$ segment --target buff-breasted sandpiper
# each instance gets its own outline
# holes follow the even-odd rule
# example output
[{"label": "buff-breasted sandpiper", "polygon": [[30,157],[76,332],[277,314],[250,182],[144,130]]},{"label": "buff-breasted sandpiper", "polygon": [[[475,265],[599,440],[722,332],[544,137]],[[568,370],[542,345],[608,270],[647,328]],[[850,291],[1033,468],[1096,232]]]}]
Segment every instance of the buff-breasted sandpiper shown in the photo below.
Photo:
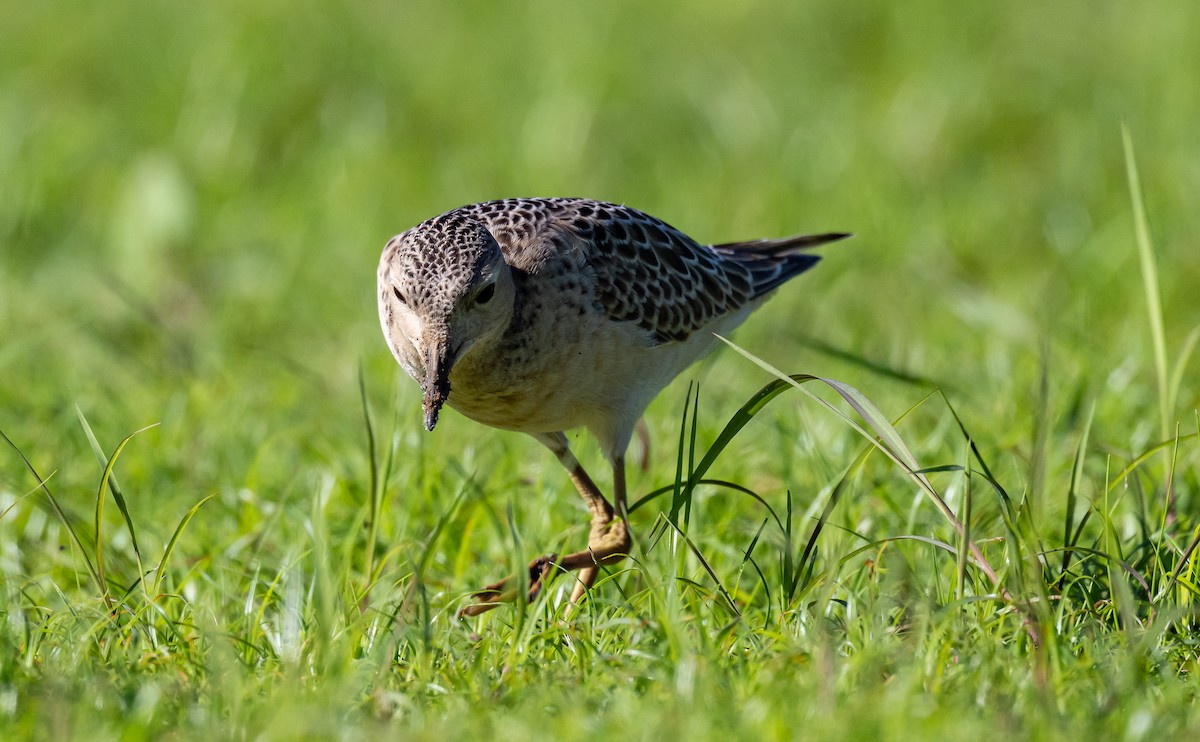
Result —
[{"label": "buff-breasted sandpiper", "polygon": [[[820,258],[805,251],[849,235],[832,233],[704,246],[656,218],[625,206],[574,198],[501,200],[465,206],[434,217],[391,239],[384,248],[378,272],[379,312],[386,341],[401,366],[423,388],[424,426],[432,431],[444,404],[483,424],[529,434],[547,446],[564,466],[592,516],[587,549],[574,554],[541,556],[529,565],[529,600],[559,571],[580,571],[570,601],[577,602],[595,581],[599,566],[617,563],[629,553],[631,541],[627,520],[624,457],[638,418],[662,388],[715,344],[715,334],[728,334],[778,286],[815,265]],[[612,468],[614,503],[608,501],[571,452],[563,431],[585,426],[597,439]],[[517,595],[503,580],[478,592],[460,615],[475,615]]]}]

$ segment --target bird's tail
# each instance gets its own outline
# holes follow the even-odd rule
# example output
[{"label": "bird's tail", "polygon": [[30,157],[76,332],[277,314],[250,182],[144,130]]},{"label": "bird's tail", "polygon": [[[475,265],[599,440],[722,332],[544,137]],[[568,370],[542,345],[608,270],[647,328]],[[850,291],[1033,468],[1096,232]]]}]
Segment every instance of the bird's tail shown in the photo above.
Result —
[{"label": "bird's tail", "polygon": [[816,265],[820,257],[804,251],[818,246],[838,241],[850,237],[849,233],[836,232],[712,245],[712,250],[726,258],[741,264],[751,272],[755,297],[768,293],[786,281]]},{"label": "bird's tail", "polygon": [[716,251],[735,257],[743,256],[748,253],[756,256],[771,257],[798,252],[822,245],[842,240],[853,235],[849,233],[834,232],[819,234],[802,235],[773,239],[768,239],[720,244],[711,246]]}]

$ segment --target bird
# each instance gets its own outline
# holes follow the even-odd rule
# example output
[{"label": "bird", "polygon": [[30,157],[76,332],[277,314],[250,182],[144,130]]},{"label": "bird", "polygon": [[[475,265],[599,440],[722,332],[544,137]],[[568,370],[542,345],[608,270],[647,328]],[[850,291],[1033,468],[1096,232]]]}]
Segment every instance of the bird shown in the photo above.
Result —
[{"label": "bird", "polygon": [[[663,221],[628,206],[582,198],[511,198],[461,206],[422,222],[387,241],[378,266],[378,307],[383,334],[396,361],[421,387],[425,429],[433,432],[444,405],[485,426],[529,434],[554,453],[582,498],[591,518],[587,548],[567,555],[549,554],[530,561],[527,580],[511,576],[473,593],[459,617],[473,616],[522,597],[531,603],[558,573],[578,572],[568,606],[575,607],[593,586],[601,567],[616,564],[629,555],[632,543],[627,511],[625,453],[638,420],[651,400],[674,378],[716,345],[716,336],[730,333],[780,285],[813,267],[821,258],[808,250],[851,236],[836,232],[710,245],[701,244]],[[613,501],[608,500],[571,451],[564,432],[584,427],[595,437],[611,469]]]}]

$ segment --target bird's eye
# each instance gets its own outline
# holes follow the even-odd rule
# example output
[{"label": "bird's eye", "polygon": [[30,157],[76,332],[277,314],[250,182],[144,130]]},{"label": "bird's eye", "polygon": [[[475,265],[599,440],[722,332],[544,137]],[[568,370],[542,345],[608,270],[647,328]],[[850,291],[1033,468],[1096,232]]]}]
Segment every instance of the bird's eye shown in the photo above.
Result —
[{"label": "bird's eye", "polygon": [[495,291],[495,282],[493,281],[480,290],[476,296],[475,303],[478,305],[482,305],[487,303],[493,298]]},{"label": "bird's eye", "polygon": [[408,305],[403,296],[397,287],[393,287],[393,292],[397,300],[402,304]]}]

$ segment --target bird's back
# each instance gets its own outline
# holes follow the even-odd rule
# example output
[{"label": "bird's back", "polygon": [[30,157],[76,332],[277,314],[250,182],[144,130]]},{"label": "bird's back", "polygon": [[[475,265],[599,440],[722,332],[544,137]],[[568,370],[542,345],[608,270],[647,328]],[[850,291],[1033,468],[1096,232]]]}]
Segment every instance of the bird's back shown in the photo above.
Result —
[{"label": "bird's back", "polygon": [[786,281],[815,265],[821,258],[803,251],[848,236],[836,233],[705,246],[657,218],[626,206],[578,198],[529,198],[492,201],[462,207],[461,211],[485,224],[501,246],[509,263],[520,270],[536,273],[564,262],[594,278],[595,299],[610,321],[637,323],[658,343],[682,342],[723,315],[735,312],[765,296]]}]

